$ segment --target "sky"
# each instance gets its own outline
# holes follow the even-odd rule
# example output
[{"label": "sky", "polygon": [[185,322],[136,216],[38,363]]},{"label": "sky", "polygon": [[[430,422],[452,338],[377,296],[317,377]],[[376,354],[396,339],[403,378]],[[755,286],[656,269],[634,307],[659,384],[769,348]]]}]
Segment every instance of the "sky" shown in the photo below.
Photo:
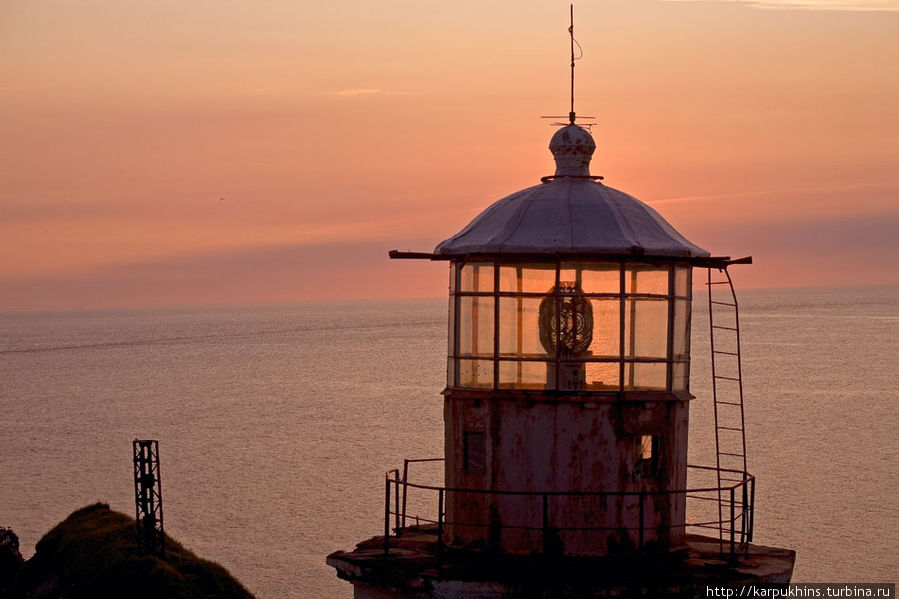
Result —
[{"label": "sky", "polygon": [[[568,3],[559,1],[345,0],[339,3],[286,0],[153,0],[2,0],[0,4],[0,310],[247,303],[303,300],[444,296],[447,284],[446,263],[388,260],[388,249],[430,251],[497,199],[538,182],[555,169],[547,146],[554,129],[542,116],[568,112]],[[593,175],[653,206],[687,238],[717,255],[754,256],[754,266],[733,267],[736,284],[742,288],[899,284],[899,0],[607,0],[575,4],[576,35],[584,54],[577,64],[577,111],[595,117]]]}]

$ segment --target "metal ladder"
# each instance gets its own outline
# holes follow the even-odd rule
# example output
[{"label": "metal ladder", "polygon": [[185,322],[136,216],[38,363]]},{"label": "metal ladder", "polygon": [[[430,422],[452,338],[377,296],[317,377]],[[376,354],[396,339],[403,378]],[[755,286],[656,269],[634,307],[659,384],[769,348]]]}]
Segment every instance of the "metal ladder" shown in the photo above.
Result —
[{"label": "metal ladder", "polygon": [[[746,445],[738,304],[729,272],[726,266],[722,268],[709,267],[708,272],[708,282],[711,365],[716,447],[716,467],[718,486],[719,540],[723,542],[726,532],[729,536],[736,523],[732,522],[726,525],[724,518],[732,512],[731,500],[732,494],[725,495],[722,490],[723,485],[731,486],[744,480],[748,475],[746,452]],[[742,510],[745,499],[741,498],[736,505]]]}]

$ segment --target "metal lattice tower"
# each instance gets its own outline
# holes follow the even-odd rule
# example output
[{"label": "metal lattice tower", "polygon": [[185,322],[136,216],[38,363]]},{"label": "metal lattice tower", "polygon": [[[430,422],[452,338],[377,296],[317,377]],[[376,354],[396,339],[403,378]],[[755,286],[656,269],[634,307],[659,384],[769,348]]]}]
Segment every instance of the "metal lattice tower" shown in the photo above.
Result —
[{"label": "metal lattice tower", "polygon": [[165,550],[162,497],[158,444],[158,440],[140,440],[134,439],[133,444],[134,478],[136,510],[136,538],[139,549],[144,553],[162,556]]}]

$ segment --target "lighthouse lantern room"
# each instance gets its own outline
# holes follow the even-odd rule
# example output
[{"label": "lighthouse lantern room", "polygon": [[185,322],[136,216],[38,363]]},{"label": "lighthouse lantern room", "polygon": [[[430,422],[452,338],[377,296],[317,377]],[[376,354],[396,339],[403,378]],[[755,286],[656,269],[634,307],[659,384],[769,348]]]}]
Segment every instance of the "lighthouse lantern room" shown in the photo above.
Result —
[{"label": "lighthouse lantern room", "polygon": [[[709,259],[709,253],[685,240],[650,207],[626,194],[606,186],[590,175],[588,166],[596,144],[587,130],[571,123],[556,132],[549,145],[557,163],[555,175],[495,203],[458,234],[438,245],[433,256],[450,260],[450,300],[448,378],[445,393],[446,487],[485,492],[446,494],[446,542],[452,546],[493,548],[516,554],[550,550],[569,555],[604,555],[631,551],[638,546],[666,549],[683,541],[686,496],[672,491],[685,489],[688,424],[690,326],[693,262]],[[545,511],[553,526],[547,532],[542,525]]]}]

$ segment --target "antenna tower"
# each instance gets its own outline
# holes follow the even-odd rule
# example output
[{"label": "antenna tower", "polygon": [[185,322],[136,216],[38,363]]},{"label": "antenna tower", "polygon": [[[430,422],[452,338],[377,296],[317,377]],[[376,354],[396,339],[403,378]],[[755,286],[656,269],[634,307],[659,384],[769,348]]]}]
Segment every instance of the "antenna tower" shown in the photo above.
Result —
[{"label": "antenna tower", "polygon": [[161,556],[165,554],[165,538],[163,524],[162,495],[158,444],[158,440],[142,440],[134,439],[133,444],[133,453],[136,512],[136,535],[138,547],[143,553]]}]

